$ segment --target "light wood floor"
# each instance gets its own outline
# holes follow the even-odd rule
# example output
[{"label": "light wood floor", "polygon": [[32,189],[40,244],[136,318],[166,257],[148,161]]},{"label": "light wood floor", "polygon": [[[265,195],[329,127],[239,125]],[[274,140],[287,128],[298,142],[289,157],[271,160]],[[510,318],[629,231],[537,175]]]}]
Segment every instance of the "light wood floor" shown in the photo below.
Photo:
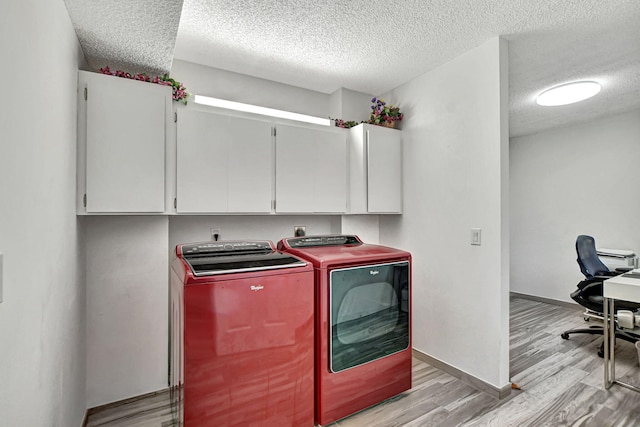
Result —
[{"label": "light wood floor", "polygon": [[[521,387],[521,391],[514,390],[506,399],[498,400],[476,390],[464,382],[415,359],[413,363],[413,387],[410,391],[334,423],[331,427],[456,426],[518,426],[570,426],[577,427],[640,426],[640,394],[616,385],[607,391],[603,387],[603,360],[596,355],[603,337],[580,334],[563,341],[559,336],[564,330],[585,326],[580,311],[512,296],[510,319],[510,379]],[[172,427],[168,393],[160,393],[152,396],[93,413],[89,417],[87,427]],[[616,375],[632,384],[640,384],[640,370],[635,346],[619,340],[616,346]]]}]

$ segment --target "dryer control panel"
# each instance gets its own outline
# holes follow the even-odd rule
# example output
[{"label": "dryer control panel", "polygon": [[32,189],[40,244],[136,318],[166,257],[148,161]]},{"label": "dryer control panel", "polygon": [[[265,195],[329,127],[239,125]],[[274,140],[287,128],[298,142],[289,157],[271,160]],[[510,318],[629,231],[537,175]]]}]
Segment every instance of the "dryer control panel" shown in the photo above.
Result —
[{"label": "dryer control panel", "polygon": [[324,246],[358,245],[363,243],[356,235],[321,235],[317,236],[309,236],[297,238],[284,239],[290,248],[300,248]]}]

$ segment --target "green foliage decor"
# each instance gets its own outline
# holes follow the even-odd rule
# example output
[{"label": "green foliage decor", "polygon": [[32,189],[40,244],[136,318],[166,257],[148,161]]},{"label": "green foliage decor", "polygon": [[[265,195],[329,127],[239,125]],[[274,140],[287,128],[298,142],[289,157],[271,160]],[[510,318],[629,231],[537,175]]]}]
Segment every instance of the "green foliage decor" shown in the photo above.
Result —
[{"label": "green foliage decor", "polygon": [[389,127],[393,126],[394,122],[402,120],[404,116],[400,111],[399,107],[389,104],[389,105],[382,99],[381,99],[375,97],[370,100],[372,101],[370,117],[368,121],[362,121],[359,123],[355,121],[349,121],[341,119],[328,117],[333,121],[336,127],[347,128],[353,127],[361,123],[365,123]]},{"label": "green foliage decor", "polygon": [[100,73],[120,77],[163,85],[172,87],[172,98],[174,101],[181,102],[186,105],[187,103],[187,98],[191,95],[186,90],[182,83],[170,78],[168,74],[161,76],[150,77],[143,73],[133,74],[119,70],[113,72],[108,66],[100,69]]}]

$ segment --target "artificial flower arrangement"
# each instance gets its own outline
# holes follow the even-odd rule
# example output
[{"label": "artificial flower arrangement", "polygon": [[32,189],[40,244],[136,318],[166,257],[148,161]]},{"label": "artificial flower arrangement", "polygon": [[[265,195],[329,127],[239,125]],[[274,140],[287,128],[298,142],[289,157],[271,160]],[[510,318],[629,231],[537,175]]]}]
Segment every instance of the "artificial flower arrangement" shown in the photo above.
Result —
[{"label": "artificial flower arrangement", "polygon": [[330,116],[329,119],[334,121],[336,127],[346,128],[350,128],[355,126],[359,124],[358,122],[354,121],[346,121],[342,119],[332,119]]},{"label": "artificial flower arrangement", "polygon": [[152,78],[143,73],[133,74],[118,70],[112,72],[108,66],[100,69],[100,73],[120,77],[163,85],[172,87],[172,100],[181,102],[186,105],[187,103],[187,98],[191,95],[186,90],[186,88],[179,82],[171,78],[166,73],[162,76],[156,76]]},{"label": "artificial flower arrangement", "polygon": [[371,114],[368,123],[372,124],[381,125],[389,127],[393,127],[396,121],[399,121],[403,119],[403,113],[401,113],[399,108],[391,104],[387,105],[385,101],[374,97],[371,101],[373,105],[371,107]]},{"label": "artificial flower arrangement", "polygon": [[346,121],[342,119],[329,119],[334,121],[336,127],[347,128],[353,127],[361,123],[365,123],[388,127],[394,127],[396,121],[402,120],[404,116],[400,111],[399,107],[392,105],[393,104],[387,105],[384,100],[375,97],[370,100],[372,101],[370,117],[368,121],[362,121],[359,123],[355,121]]}]

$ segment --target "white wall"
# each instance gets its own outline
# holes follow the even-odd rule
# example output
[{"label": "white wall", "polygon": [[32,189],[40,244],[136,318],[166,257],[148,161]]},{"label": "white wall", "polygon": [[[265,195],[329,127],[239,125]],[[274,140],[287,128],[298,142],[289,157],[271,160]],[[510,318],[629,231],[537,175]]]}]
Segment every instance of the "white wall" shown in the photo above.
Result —
[{"label": "white wall", "polygon": [[89,408],[167,388],[168,354],[168,216],[97,216],[84,218],[86,237],[87,323],[87,400]]},{"label": "white wall", "polygon": [[340,88],[330,95],[330,117],[337,118],[347,121],[354,121],[359,122],[368,120],[371,112],[370,106],[372,105],[370,101],[372,97],[371,95],[358,92],[344,88]]},{"label": "white wall", "polygon": [[171,76],[184,84],[189,94],[202,95],[244,103],[283,110],[320,117],[329,117],[330,101],[329,95],[284,84],[209,67],[180,60],[174,60],[171,71]]},{"label": "white wall", "polygon": [[[449,62],[395,89],[383,97],[389,102],[400,105],[406,117],[401,123],[403,131],[404,213],[401,217],[380,216],[380,243],[409,250],[413,255],[413,347],[500,389],[509,384],[508,275],[508,175],[507,62],[506,41],[495,38]],[[470,246],[470,230],[474,227],[482,228],[482,246]]]},{"label": "white wall", "polygon": [[640,253],[640,234],[637,229],[640,218],[640,201],[637,196],[640,187],[640,110],[591,122],[511,139],[511,291],[564,301],[572,301],[569,296],[583,277],[576,262],[575,239],[580,233],[594,236],[598,247],[609,248],[630,249]]},{"label": "white wall", "polygon": [[275,244],[284,237],[292,237],[294,233],[294,226],[306,226],[306,235],[340,233],[340,216],[291,215],[235,216],[174,216],[170,218],[169,249],[173,256],[176,244],[182,243],[208,241],[211,239],[210,229],[216,228],[221,230],[220,240],[241,240],[246,239],[271,240]]},{"label": "white wall", "polygon": [[81,425],[85,409],[85,388],[84,287],[81,276],[80,238],[75,211],[76,115],[76,72],[83,59],[63,1],[11,0],[3,3],[0,15],[0,50],[3,59],[0,74],[3,90],[3,101],[0,108],[0,252],[4,253],[3,301],[0,305],[0,425],[34,427],[47,426],[73,427]]},{"label": "white wall", "polygon": [[346,234],[356,234],[364,243],[376,244],[380,242],[380,221],[378,215],[347,215],[342,216],[341,229],[341,233]]}]

